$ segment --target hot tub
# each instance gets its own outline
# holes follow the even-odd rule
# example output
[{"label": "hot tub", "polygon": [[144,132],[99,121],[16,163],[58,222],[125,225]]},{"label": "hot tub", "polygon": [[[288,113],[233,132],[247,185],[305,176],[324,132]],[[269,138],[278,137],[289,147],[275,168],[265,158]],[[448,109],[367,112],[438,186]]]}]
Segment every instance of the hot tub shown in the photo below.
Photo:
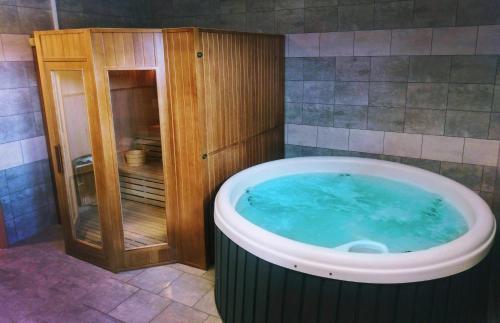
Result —
[{"label": "hot tub", "polygon": [[[494,239],[496,224],[490,208],[477,194],[457,182],[425,170],[392,162],[360,158],[338,157],[307,157],[280,160],[266,163],[244,170],[227,180],[218,192],[215,202],[216,305],[225,322],[456,322],[485,322],[488,288],[488,252]],[[389,252],[384,244],[368,240],[353,241],[334,249],[302,242],[273,233],[252,223],[236,211],[235,206],[249,188],[274,178],[305,173],[325,173],[367,175],[407,183],[436,194],[459,211],[467,223],[467,231],[452,241],[426,249],[409,252]]]}]

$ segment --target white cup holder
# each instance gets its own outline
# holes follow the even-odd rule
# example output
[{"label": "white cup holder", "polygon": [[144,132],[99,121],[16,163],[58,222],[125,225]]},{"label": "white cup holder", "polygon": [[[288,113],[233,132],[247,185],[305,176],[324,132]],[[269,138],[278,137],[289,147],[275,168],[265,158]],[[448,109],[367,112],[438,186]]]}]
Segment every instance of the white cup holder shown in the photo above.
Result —
[{"label": "white cup holder", "polygon": [[373,254],[384,253],[388,253],[389,251],[386,245],[375,241],[369,240],[355,240],[357,241],[350,242],[334,248],[336,250],[348,252],[359,253],[368,253]]}]

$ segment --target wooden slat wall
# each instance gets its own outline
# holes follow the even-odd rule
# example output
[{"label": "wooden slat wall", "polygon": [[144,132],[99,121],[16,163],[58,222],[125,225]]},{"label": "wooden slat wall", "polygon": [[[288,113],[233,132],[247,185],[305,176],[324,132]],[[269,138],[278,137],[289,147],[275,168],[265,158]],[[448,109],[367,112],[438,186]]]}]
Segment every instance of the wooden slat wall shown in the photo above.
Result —
[{"label": "wooden slat wall", "polygon": [[230,146],[211,155],[208,161],[208,172],[210,195],[212,201],[214,199],[218,189],[225,180],[236,173],[242,170],[257,164],[272,160],[283,158],[283,153],[281,149],[284,143],[283,128],[281,125],[264,133],[247,139],[237,144]]},{"label": "wooden slat wall", "polygon": [[209,30],[201,30],[200,35],[200,46],[203,56],[199,61],[201,65],[200,82],[200,89],[206,114],[207,144],[207,153],[211,154],[253,136],[283,125],[283,38],[279,36],[239,33],[233,33]]},{"label": "wooden slat wall", "polygon": [[167,100],[173,116],[174,129],[172,134],[175,141],[175,154],[177,177],[178,210],[179,218],[177,229],[177,247],[180,260],[184,263],[200,267],[206,267],[206,253],[204,215],[204,198],[205,194],[204,169],[205,165],[201,157],[203,149],[202,141],[204,135],[200,126],[201,116],[198,109],[196,91],[194,36],[192,28],[175,32],[164,32],[164,40],[167,77]]},{"label": "wooden slat wall", "polygon": [[108,32],[92,32],[92,46],[102,54],[106,68],[113,68],[128,67],[132,68],[143,67],[156,67],[162,64],[163,57],[157,55],[157,48],[162,48],[161,32],[125,32],[125,31]]},{"label": "wooden slat wall", "polygon": [[213,241],[213,225],[211,205],[220,186],[227,178],[244,169],[263,162],[283,158],[284,154],[284,45],[283,36],[227,32],[211,30],[200,30],[199,47],[203,54],[202,58],[198,59],[198,91],[200,95],[200,106],[205,115],[204,125],[206,129],[206,150],[208,158],[208,167],[206,176],[208,177],[208,197],[205,201],[207,213],[206,224],[208,255],[209,263],[212,259]]},{"label": "wooden slat wall", "polygon": [[86,56],[88,55],[85,33],[83,30],[74,30],[76,31],[52,32],[45,32],[40,34],[40,40],[42,56],[44,61],[79,60],[86,60]]},{"label": "wooden slat wall", "polygon": [[263,35],[190,28],[168,29],[164,31],[165,56],[167,68],[168,100],[173,112],[177,179],[179,203],[178,247],[182,262],[199,267],[205,267],[211,262],[213,229],[211,213],[211,206],[216,192],[222,182],[234,173],[255,164],[283,157],[283,126],[284,122],[283,65],[284,50],[282,36]]}]

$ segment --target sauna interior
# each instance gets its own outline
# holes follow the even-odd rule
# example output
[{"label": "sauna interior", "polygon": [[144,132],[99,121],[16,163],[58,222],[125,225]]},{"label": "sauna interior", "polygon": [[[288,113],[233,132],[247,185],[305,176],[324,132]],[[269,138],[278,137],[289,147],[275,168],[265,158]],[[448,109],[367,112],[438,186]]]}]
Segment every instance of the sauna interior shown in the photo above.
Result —
[{"label": "sauna interior", "polygon": [[158,105],[156,78],[154,70],[121,70],[108,72],[109,82],[118,167],[122,210],[122,217],[125,249],[131,249],[151,245],[166,243],[165,193],[164,188],[159,110]]},{"label": "sauna interior", "polygon": [[49,143],[49,147],[67,253],[114,271],[119,271],[177,262],[205,269],[213,263],[213,234],[212,203],[218,188],[224,180],[245,167],[283,157],[283,87],[283,36],[252,34],[193,28],[171,29],[82,29],[35,32],[36,51]]}]

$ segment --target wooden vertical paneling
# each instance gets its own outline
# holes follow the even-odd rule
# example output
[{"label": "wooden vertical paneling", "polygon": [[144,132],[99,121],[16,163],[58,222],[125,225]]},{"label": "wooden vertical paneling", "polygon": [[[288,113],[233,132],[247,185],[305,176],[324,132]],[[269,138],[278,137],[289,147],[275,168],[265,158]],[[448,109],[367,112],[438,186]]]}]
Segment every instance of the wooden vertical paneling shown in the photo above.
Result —
[{"label": "wooden vertical paneling", "polygon": [[218,31],[202,30],[200,34],[200,47],[203,52],[203,57],[200,61],[204,75],[204,82],[199,90],[203,92],[206,115],[207,141],[207,152],[211,154],[273,128],[283,125],[283,108],[282,99],[276,99],[283,95],[283,74],[282,37],[278,36],[222,32]]},{"label": "wooden vertical paneling", "polygon": [[205,173],[205,166],[201,156],[203,149],[202,145],[204,134],[200,128],[202,115],[200,115],[198,108],[198,101],[196,89],[194,35],[192,30],[180,31],[176,32],[164,32],[165,57],[167,76],[167,84],[168,104],[173,116],[173,135],[175,143],[175,155],[177,175],[178,205],[179,219],[177,229],[177,246],[180,258],[184,263],[200,267],[207,267],[205,236],[205,210],[204,199],[206,188],[204,183]]},{"label": "wooden vertical paneling", "polygon": [[222,182],[236,172],[255,164],[283,157],[283,142],[277,133],[283,130],[283,101],[276,98],[283,97],[283,39],[279,36],[221,32],[203,29],[200,33],[200,47],[203,52],[203,59],[199,60],[203,74],[203,80],[198,90],[203,93],[204,99],[203,103],[206,116],[207,142],[206,148],[209,159],[209,187],[212,197]]},{"label": "wooden vertical paneling", "polygon": [[[190,28],[165,29],[164,38],[169,100],[174,117],[175,156],[178,173],[177,184],[179,195],[179,246],[182,262],[204,268],[209,263],[212,250],[212,227],[211,206],[216,192],[224,180],[239,171],[255,164],[283,157],[283,101],[275,99],[283,94],[283,85],[274,83],[283,82],[283,36],[278,36],[238,33]],[[199,240],[193,237],[206,237]]]}]

